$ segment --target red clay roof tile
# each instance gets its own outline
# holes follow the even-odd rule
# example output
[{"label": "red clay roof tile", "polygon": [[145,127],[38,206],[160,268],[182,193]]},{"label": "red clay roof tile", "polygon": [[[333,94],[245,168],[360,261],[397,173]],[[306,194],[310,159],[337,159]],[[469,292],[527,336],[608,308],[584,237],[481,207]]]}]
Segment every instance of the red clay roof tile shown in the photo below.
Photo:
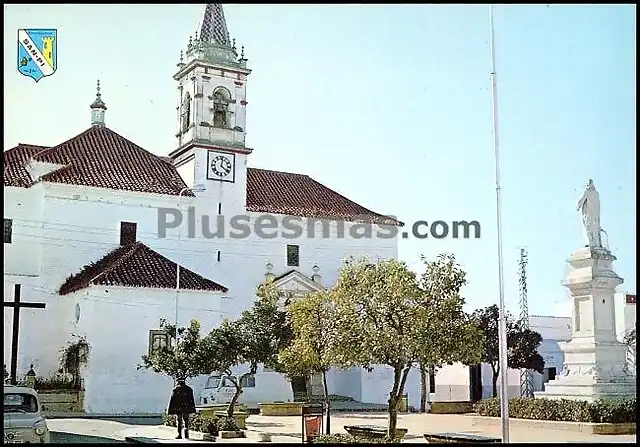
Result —
[{"label": "red clay roof tile", "polygon": [[37,153],[48,147],[26,144],[19,144],[18,146],[3,152],[4,186],[12,186],[25,188],[30,186],[33,183],[29,174],[26,169],[26,165],[31,157]]},{"label": "red clay roof tile", "polygon": [[[39,161],[66,165],[62,169],[49,173],[41,179],[45,181],[131,191],[176,195],[186,186],[174,167],[164,157],[153,155],[106,127],[94,126],[79,135],[50,149],[39,146],[20,145],[4,153],[4,185],[9,186],[27,187],[32,183],[24,165],[32,155]],[[356,221],[365,221],[391,225],[403,225],[399,221],[372,211],[357,204],[306,175],[253,168],[248,168],[246,206],[248,211],[335,220]],[[189,190],[184,195],[193,195]]]},{"label": "red clay roof tile", "polygon": [[[136,242],[116,248],[96,262],[86,266],[78,273],[69,277],[57,292],[62,296],[85,288],[91,285],[113,285],[117,286],[174,289],[176,284],[176,263],[159,254],[140,242]],[[180,290],[197,290],[221,292],[225,293],[229,290],[221,285],[205,278],[181,266],[180,271]]]},{"label": "red clay roof tile", "polygon": [[[71,139],[37,154],[34,159],[38,161],[64,165],[66,167],[42,176],[43,181],[80,185],[94,187],[172,195],[178,195],[186,185],[174,167],[161,158],[145,150],[113,131],[103,126],[93,126],[86,131]],[[189,190],[182,195],[193,195]]]},{"label": "red clay roof tile", "polygon": [[246,205],[248,211],[335,220],[355,221],[360,220],[396,225],[398,221],[374,212],[357,204],[306,175],[253,168],[248,168],[247,179],[247,194]]}]

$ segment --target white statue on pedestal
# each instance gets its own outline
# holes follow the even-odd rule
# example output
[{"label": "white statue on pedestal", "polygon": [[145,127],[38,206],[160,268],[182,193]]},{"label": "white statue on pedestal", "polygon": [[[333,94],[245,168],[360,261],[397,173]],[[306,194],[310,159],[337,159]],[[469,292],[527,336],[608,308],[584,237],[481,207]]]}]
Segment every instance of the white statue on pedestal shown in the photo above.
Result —
[{"label": "white statue on pedestal", "polygon": [[601,235],[602,229],[600,225],[600,205],[599,194],[595,188],[593,181],[590,178],[584,191],[577,203],[577,210],[582,212],[582,218],[587,245],[591,248],[602,248]]}]

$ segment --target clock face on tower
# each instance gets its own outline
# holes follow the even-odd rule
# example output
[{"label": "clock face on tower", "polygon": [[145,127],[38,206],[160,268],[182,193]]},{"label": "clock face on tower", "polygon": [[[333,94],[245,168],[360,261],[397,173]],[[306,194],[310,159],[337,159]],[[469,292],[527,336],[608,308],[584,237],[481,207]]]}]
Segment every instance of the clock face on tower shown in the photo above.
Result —
[{"label": "clock face on tower", "polygon": [[210,180],[214,180],[230,182],[234,182],[235,154],[230,154],[213,151],[208,151],[208,172],[207,178]]}]

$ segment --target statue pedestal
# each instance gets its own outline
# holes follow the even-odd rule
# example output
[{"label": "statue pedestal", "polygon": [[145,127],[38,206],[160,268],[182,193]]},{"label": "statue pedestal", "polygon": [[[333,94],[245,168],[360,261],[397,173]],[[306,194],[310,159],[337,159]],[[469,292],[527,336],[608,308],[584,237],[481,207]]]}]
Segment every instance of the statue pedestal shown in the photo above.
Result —
[{"label": "statue pedestal", "polygon": [[563,398],[567,399],[593,401],[605,398],[621,397],[636,394],[636,374],[628,369],[626,357],[627,346],[617,341],[616,333],[614,295],[616,287],[624,282],[613,270],[612,263],[616,259],[608,249],[584,247],[574,252],[568,260],[571,268],[562,284],[570,290],[572,302],[572,338],[564,348],[564,363],[561,375],[546,384],[544,392],[536,392],[535,397],[558,399]]}]

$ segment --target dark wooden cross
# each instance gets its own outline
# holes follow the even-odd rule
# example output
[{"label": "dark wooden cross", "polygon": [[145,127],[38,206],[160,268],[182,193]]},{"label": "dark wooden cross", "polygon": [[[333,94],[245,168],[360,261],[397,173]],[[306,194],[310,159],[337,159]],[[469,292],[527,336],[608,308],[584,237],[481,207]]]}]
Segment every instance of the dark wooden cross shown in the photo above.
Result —
[{"label": "dark wooden cross", "polygon": [[21,293],[21,284],[15,284],[14,293],[14,301],[3,301],[3,307],[13,307],[13,325],[12,338],[10,379],[12,384],[17,385],[17,364],[19,332],[19,326],[20,312],[22,308],[33,308],[44,309],[46,305],[43,303],[36,303],[22,302],[20,301]]}]

